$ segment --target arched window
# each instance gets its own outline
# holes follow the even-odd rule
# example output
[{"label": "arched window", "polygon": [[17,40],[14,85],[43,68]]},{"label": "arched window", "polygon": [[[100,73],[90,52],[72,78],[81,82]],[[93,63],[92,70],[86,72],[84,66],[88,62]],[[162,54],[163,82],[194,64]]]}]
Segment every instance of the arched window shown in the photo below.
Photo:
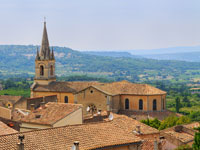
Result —
[{"label": "arched window", "polygon": [[157,109],[157,102],[155,98],[153,101],[153,110],[156,111]]},{"label": "arched window", "polygon": [[164,111],[165,107],[165,101],[163,97],[162,102],[163,108],[162,108]]},{"label": "arched window", "polygon": [[125,99],[125,109],[129,109],[129,99]]},{"label": "arched window", "polygon": [[51,65],[50,68],[50,74],[52,77],[54,73],[53,72],[53,65]]},{"label": "arched window", "polygon": [[65,96],[65,103],[68,103],[68,96]]},{"label": "arched window", "polygon": [[40,67],[40,75],[43,76],[44,74],[44,66],[42,64]]},{"label": "arched window", "polygon": [[139,110],[143,110],[143,100],[141,98],[139,101]]}]

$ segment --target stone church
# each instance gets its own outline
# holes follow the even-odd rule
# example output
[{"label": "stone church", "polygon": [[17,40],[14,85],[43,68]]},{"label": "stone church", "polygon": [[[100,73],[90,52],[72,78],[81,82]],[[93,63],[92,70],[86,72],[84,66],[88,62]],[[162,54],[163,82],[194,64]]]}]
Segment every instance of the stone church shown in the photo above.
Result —
[{"label": "stone church", "polygon": [[55,68],[55,58],[53,49],[54,48],[50,49],[47,31],[46,26],[46,22],[44,22],[43,36],[41,46],[39,51],[37,50],[35,61],[35,76],[33,85],[31,87],[31,98],[38,97],[53,95],[57,95],[58,102],[63,103],[78,103],[83,105],[84,114],[86,114],[86,108],[88,112],[89,111],[95,112],[99,110],[105,110],[115,112],[122,110],[127,110],[144,112],[159,111],[166,111],[166,92],[146,84],[136,84],[126,81],[114,82],[110,83],[90,82],[60,82],[56,81]]}]

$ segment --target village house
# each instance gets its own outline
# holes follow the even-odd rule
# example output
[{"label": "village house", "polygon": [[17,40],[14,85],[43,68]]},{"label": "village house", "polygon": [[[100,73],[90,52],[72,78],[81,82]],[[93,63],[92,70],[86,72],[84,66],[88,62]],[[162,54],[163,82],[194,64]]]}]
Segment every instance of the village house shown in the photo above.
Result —
[{"label": "village house", "polygon": [[55,95],[51,95],[47,96],[39,97],[32,98],[28,98],[22,101],[21,101],[15,105],[15,108],[18,108],[30,110],[31,109],[31,105],[34,106],[34,110],[35,109],[39,108],[42,104],[45,104],[49,102],[57,102],[57,96]]},{"label": "village house", "polygon": [[50,128],[55,127],[66,126],[64,125],[82,124],[83,122],[82,115],[83,117],[82,110],[82,105],[78,104],[70,104],[60,103],[50,102],[48,103],[43,105],[36,109],[32,108],[30,113],[21,117],[20,121],[21,123],[20,128],[20,132],[28,131],[32,130]]},{"label": "village house", "polygon": [[13,133],[17,133],[17,131],[11,128],[4,123],[0,121],[0,136],[3,135],[12,134]]},{"label": "village house", "polygon": [[115,112],[119,112],[120,110],[149,112],[153,111],[155,112],[166,111],[166,92],[146,84],[136,84],[125,81],[109,83],[91,82],[60,82],[56,81],[55,68],[55,58],[53,49],[50,50],[47,32],[46,26],[46,22],[44,22],[44,27],[41,47],[39,52],[37,49],[37,52],[35,62],[35,76],[33,85],[31,87],[31,98],[47,96],[48,95],[57,95],[58,102],[63,103],[77,103],[83,105],[83,109],[84,115],[87,113],[86,110],[89,106],[89,111],[97,112],[99,110],[103,110]]},{"label": "village house", "polygon": [[173,150],[178,147],[182,145],[188,145],[192,146],[192,145],[194,141],[195,132],[197,132],[197,130],[195,130],[195,128],[200,127],[200,123],[198,122],[194,122],[189,124],[184,125],[180,125],[170,128],[164,129],[166,130],[161,130],[161,136],[163,136],[166,140],[165,148],[168,150]]},{"label": "village house", "polygon": [[0,95],[0,106],[2,106],[8,108],[17,107],[15,106],[19,104],[17,103],[21,103],[21,102],[26,100],[26,98],[22,96],[16,96],[4,95]]}]

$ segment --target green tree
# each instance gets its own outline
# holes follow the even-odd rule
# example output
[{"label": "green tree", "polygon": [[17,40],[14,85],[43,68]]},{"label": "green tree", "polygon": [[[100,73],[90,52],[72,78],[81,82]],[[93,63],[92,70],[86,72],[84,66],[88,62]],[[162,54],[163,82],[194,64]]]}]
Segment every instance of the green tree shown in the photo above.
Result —
[{"label": "green tree", "polygon": [[191,147],[188,145],[184,145],[180,146],[174,150],[193,150],[192,147]]},{"label": "green tree", "polygon": [[200,150],[200,132],[196,132],[195,134],[194,143],[192,146],[194,150]]},{"label": "green tree", "polygon": [[180,107],[181,109],[180,98],[178,97],[177,96],[175,100],[176,102],[176,112],[178,112],[179,114]]}]

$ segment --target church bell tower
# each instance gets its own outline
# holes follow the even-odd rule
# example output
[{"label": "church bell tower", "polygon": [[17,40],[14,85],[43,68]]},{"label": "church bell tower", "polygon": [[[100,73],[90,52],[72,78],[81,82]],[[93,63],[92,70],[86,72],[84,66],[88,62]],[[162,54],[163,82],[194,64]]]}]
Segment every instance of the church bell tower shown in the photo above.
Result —
[{"label": "church bell tower", "polygon": [[40,49],[40,51],[39,52],[37,47],[37,52],[35,60],[35,75],[34,82],[41,85],[46,85],[50,83],[52,81],[56,81],[55,70],[55,60],[53,48],[50,50],[49,44],[47,31],[46,26],[46,22],[45,20],[44,25],[42,41]]}]

